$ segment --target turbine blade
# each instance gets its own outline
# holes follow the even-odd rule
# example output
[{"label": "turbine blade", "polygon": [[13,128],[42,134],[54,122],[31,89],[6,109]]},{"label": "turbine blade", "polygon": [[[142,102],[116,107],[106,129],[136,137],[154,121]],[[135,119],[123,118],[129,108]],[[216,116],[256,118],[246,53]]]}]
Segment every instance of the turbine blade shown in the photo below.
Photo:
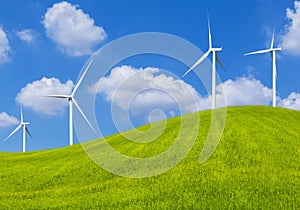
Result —
[{"label": "turbine blade", "polygon": [[275,64],[275,69],[276,81],[278,81],[278,75],[276,66]]},{"label": "turbine blade", "polygon": [[264,49],[266,50],[261,50],[248,53],[247,53],[243,55],[246,56],[256,54],[260,54],[267,53],[273,51],[270,49]]},{"label": "turbine blade", "polygon": [[20,111],[21,119],[21,123],[23,123],[23,116],[22,105]]},{"label": "turbine blade", "polygon": [[73,97],[72,100],[72,101],[75,105],[85,120],[95,133],[98,133],[96,131],[87,118],[83,111],[80,107],[77,102]]},{"label": "turbine blade", "polygon": [[4,139],[4,143],[6,141],[13,135],[22,127],[22,123],[21,123],[15,128],[16,129],[12,131],[9,135],[10,136],[8,136]]},{"label": "turbine blade", "polygon": [[87,72],[87,70],[88,70],[90,66],[93,61],[93,59],[91,59],[88,64],[86,68],[81,76],[78,81],[76,85],[73,90],[73,91],[71,95],[73,97],[74,96],[82,81]]},{"label": "turbine blade", "polygon": [[217,55],[216,53],[216,59],[217,61],[225,72],[226,72],[226,70],[220,59]]},{"label": "turbine blade", "polygon": [[270,49],[273,49],[274,43],[274,33],[276,32],[273,31],[272,39]]},{"label": "turbine blade", "polygon": [[43,97],[56,98],[69,98],[72,96],[68,95],[38,95],[38,97]]},{"label": "turbine blade", "polygon": [[209,14],[208,16],[208,25],[209,39],[209,49],[213,48],[212,47],[212,39],[211,34],[210,23]]},{"label": "turbine blade", "polygon": [[25,129],[27,133],[28,133],[31,138],[32,138],[32,137],[31,133],[30,133],[28,128],[25,126]]},{"label": "turbine blade", "polygon": [[203,54],[201,58],[186,72],[185,73],[182,77],[184,77],[186,75],[198,65],[204,60],[206,59],[210,52],[209,50],[204,54]]}]

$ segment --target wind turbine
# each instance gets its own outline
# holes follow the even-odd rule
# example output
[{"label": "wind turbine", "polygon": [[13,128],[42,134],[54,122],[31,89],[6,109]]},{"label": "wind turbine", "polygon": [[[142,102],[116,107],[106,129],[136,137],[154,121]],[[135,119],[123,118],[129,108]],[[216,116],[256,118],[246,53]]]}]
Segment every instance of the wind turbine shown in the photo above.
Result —
[{"label": "wind turbine", "polygon": [[95,133],[96,133],[95,129],[93,127],[80,107],[74,97],[75,94],[79,87],[93,60],[94,59],[91,59],[88,64],[86,68],[83,73],[79,79],[72,92],[70,95],[44,95],[43,97],[57,98],[66,99],[69,101],[69,144],[70,146],[73,145],[73,104],[74,104],[81,114],[85,120]]},{"label": "wind turbine", "polygon": [[282,49],[280,48],[274,48],[274,31],[273,34],[270,48],[268,49],[256,51],[245,54],[243,55],[246,56],[256,54],[271,53],[273,68],[272,66],[273,72],[272,71],[273,82],[272,80],[273,86],[273,101],[272,103],[273,107],[276,107],[276,79],[277,75],[276,64],[276,51],[280,51]]},{"label": "wind turbine", "polygon": [[25,152],[26,152],[26,133],[28,133],[30,137],[32,137],[27,127],[25,126],[31,124],[28,122],[24,122],[23,114],[22,109],[21,107],[21,120],[19,125],[9,134],[4,141],[6,141],[13,135],[22,127],[23,129],[23,136],[22,149],[23,147],[22,151]]},{"label": "wind turbine", "polygon": [[183,77],[186,75],[202,62],[207,58],[210,53],[212,53],[212,109],[215,109],[216,107],[216,60],[220,65],[222,67],[225,71],[225,69],[221,61],[217,55],[216,52],[222,51],[222,48],[214,48],[212,44],[212,39],[210,27],[210,22],[208,17],[208,24],[209,42],[209,48],[205,54],[203,54],[201,58],[186,72],[185,73],[182,77]]}]

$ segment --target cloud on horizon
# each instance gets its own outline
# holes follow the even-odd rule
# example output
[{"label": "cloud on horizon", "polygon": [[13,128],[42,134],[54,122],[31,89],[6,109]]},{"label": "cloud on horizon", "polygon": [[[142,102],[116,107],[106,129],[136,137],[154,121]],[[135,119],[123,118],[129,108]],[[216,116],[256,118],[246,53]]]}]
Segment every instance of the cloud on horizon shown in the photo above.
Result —
[{"label": "cloud on horizon", "polygon": [[296,110],[300,110],[300,93],[292,92],[288,97],[284,99],[280,99],[279,104],[279,106],[287,108]]},{"label": "cloud on horizon", "polygon": [[[113,103],[124,109],[128,109],[128,103],[127,101],[135,95],[134,101],[130,103],[131,109],[137,112],[142,111],[145,107],[149,107],[153,108],[158,107],[168,110],[166,113],[170,112],[175,106],[167,95],[175,95],[185,113],[200,110],[210,109],[211,105],[211,95],[203,96],[198,93],[192,86],[180,79],[176,79],[163,73],[159,73],[159,69],[150,67],[138,69],[130,66],[121,66],[119,67],[115,67],[108,76],[100,79],[98,84],[92,87],[92,92],[96,91],[104,96],[105,100]],[[221,83],[216,87],[217,93],[216,98],[218,107],[224,106],[223,98],[225,97],[226,106],[261,105],[270,105],[272,101],[272,89],[267,87],[259,80],[252,75],[248,75],[234,79],[230,79]],[[292,109],[300,110],[300,94],[296,93],[292,93],[286,98],[282,99],[277,97],[278,106],[280,106]],[[186,90],[193,95],[194,100],[185,97],[187,94]],[[137,92],[137,90],[141,90],[146,87],[151,91]],[[161,91],[153,91],[158,88]],[[99,83],[102,85],[97,89]]]},{"label": "cloud on horizon", "polygon": [[247,76],[239,77],[234,80],[230,79],[222,83],[217,86],[217,91],[225,94],[226,101],[226,105],[229,106],[255,105],[266,105],[270,103],[272,99],[272,89],[270,89],[262,84],[260,80],[255,79],[252,75]]},{"label": "cloud on horizon", "polygon": [[44,16],[42,23],[45,27],[47,36],[55,42],[58,48],[67,54],[71,56],[78,56],[91,54],[93,52],[93,48],[107,37],[106,33],[102,27],[95,25],[94,20],[90,16],[79,9],[77,5],[73,5],[65,1],[61,1],[63,2],[55,3],[52,7],[47,9],[47,11]]}]

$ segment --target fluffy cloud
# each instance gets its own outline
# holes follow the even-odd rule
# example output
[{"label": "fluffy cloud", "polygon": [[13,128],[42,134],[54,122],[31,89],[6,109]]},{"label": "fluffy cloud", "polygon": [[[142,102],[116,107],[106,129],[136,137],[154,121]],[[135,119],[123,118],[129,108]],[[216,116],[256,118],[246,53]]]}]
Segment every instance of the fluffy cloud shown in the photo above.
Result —
[{"label": "fluffy cloud", "polygon": [[79,10],[77,6],[64,1],[59,3],[55,3],[50,9],[49,7],[47,11],[42,22],[45,28],[47,36],[54,41],[61,50],[72,56],[78,56],[92,53],[93,47],[101,41],[106,38],[106,34],[103,28],[95,25],[94,21],[89,15],[84,13],[80,8]]},{"label": "fluffy cloud", "polygon": [[280,106],[287,108],[298,110],[300,110],[300,93],[298,93],[292,92],[287,98],[280,100],[279,105]]},{"label": "fluffy cloud", "polygon": [[[260,80],[255,79],[252,75],[248,76],[244,76],[233,80],[230,79],[222,83],[217,86],[217,93],[216,97],[217,103],[217,107],[222,107],[223,105],[222,103],[223,99],[222,93],[225,97],[226,106],[232,106],[255,105],[270,105],[272,102],[272,89],[267,87],[262,84]],[[293,92],[286,98],[282,99],[277,96],[277,102],[278,106],[282,107],[296,110],[300,110],[300,93]],[[206,97],[199,97],[198,106],[202,109],[210,109],[211,103],[211,95]]]},{"label": "fluffy cloud", "polygon": [[8,127],[12,125],[15,125],[19,123],[19,120],[17,119],[13,116],[8,115],[6,112],[1,112],[0,115],[0,128]]},{"label": "fluffy cloud", "polygon": [[26,85],[27,86],[23,87],[16,97],[16,101],[26,107],[30,108],[35,111],[44,114],[51,116],[56,115],[62,114],[66,106],[68,106],[68,100],[58,99],[53,98],[39,97],[42,95],[57,94],[58,95],[71,94],[72,89],[74,86],[73,82],[69,80],[65,83],[60,83],[59,79],[53,78],[45,78],[45,77],[40,80],[35,81]]},{"label": "fluffy cloud", "polygon": [[[179,109],[184,113],[190,112],[198,110],[197,103],[198,97],[200,97],[196,91],[191,85],[187,84],[182,80],[172,77],[160,72],[159,69],[150,67],[137,69],[129,66],[121,66],[113,69],[108,77],[101,78],[96,86],[90,88],[94,91],[98,90],[98,92],[104,95],[104,96],[107,101],[111,101],[116,105],[125,110],[130,108],[135,113],[146,112],[146,113],[154,109],[161,109],[169,112],[170,116],[174,116],[174,111]],[[99,90],[97,85],[100,85]]]},{"label": "fluffy cloud", "polygon": [[7,38],[6,34],[3,30],[1,26],[0,27],[0,64],[3,63],[10,61],[9,54],[11,50],[10,47],[9,42]]},{"label": "fluffy cloud", "polygon": [[284,33],[281,38],[281,45],[284,50],[292,54],[296,55],[300,55],[300,38],[299,40],[300,34],[300,2],[296,1],[294,3],[294,9],[289,9],[289,7],[286,11],[286,17],[289,21],[289,23],[285,26]]},{"label": "fluffy cloud", "polygon": [[[104,94],[104,96],[107,101],[111,101],[124,109],[128,109],[128,98],[135,96],[134,100],[130,105],[134,107],[137,110],[148,105],[152,107],[164,104],[172,107],[172,97],[166,97],[168,94],[176,97],[183,106],[182,107],[185,112],[194,111],[198,107],[201,109],[209,109],[211,105],[211,96],[200,96],[193,87],[181,80],[168,76],[163,73],[159,73],[159,69],[150,67],[137,69],[129,66],[120,66],[113,69],[108,77],[101,78],[98,84],[90,88],[94,91]],[[217,104],[224,106],[222,102],[224,95],[226,102],[226,106],[259,105],[267,105],[271,103],[272,99],[272,89],[265,86],[251,75],[237,78],[234,80],[230,79],[218,85],[217,86]],[[191,101],[192,98],[184,98],[189,93],[194,96],[195,100]],[[99,89],[97,85],[100,84]],[[196,101],[197,105],[194,104]]]},{"label": "fluffy cloud", "polygon": [[217,91],[220,93],[224,93],[225,95],[226,101],[226,105],[229,106],[252,105],[267,105],[271,102],[272,98],[272,89],[270,89],[264,86],[260,81],[251,76],[244,77],[246,76],[232,80],[230,79],[221,84],[217,86]]},{"label": "fluffy cloud", "polygon": [[34,40],[34,31],[30,29],[23,29],[25,30],[18,31],[16,32],[16,36],[21,40],[27,43],[32,43]]},{"label": "fluffy cloud", "polygon": [[[149,121],[155,121],[173,116],[179,113],[176,106],[180,106],[180,110],[184,113],[193,112],[193,111],[211,109],[211,95],[206,96],[202,96],[190,85],[181,80],[168,75],[156,68],[142,68],[138,69],[130,66],[122,66],[113,68],[109,76],[100,79],[98,83],[89,89],[94,92],[96,91],[100,94],[104,96],[105,100],[109,101],[124,110],[128,110],[132,113],[138,114],[142,113],[151,114]],[[259,80],[250,75],[234,79],[230,79],[217,85],[217,107],[230,106],[257,105],[270,105],[272,101],[272,89],[267,87]],[[285,99],[281,99],[277,96],[278,105],[287,108],[300,110],[300,94],[296,93],[292,93]],[[158,111],[163,109],[164,113]]]},{"label": "fluffy cloud", "polygon": [[[227,106],[232,106],[255,105],[267,105],[271,103],[272,97],[272,90],[264,86],[261,82],[250,75],[251,76],[245,76],[237,78],[234,80],[230,79],[224,82],[219,84],[216,88],[217,92],[216,97],[216,104],[217,108]],[[211,108],[211,95],[209,95],[204,97],[200,96],[197,102],[200,110],[206,110]],[[224,101],[225,98],[225,103]]]}]

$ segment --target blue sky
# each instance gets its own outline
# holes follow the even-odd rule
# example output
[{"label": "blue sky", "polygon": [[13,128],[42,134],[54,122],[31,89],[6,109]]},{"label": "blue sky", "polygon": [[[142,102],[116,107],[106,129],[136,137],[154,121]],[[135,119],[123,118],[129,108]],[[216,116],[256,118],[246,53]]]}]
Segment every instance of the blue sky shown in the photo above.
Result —
[{"label": "blue sky", "polygon": [[[285,1],[265,0],[237,1],[233,0],[225,1],[217,0],[207,1],[201,0],[181,1],[177,0],[127,1],[99,1],[93,0],[83,1],[20,1],[13,0],[0,3],[0,139],[4,139],[17,125],[20,114],[20,108],[22,104],[25,119],[31,123],[28,127],[34,137],[26,142],[29,151],[61,147],[68,145],[68,107],[66,101],[52,101],[28,98],[28,93],[70,93],[78,77],[83,66],[92,53],[113,40],[130,34],[144,32],[160,32],[172,34],[187,40],[205,52],[208,46],[207,9],[209,10],[213,42],[216,47],[223,47],[223,51],[218,54],[226,68],[224,73],[217,64],[217,70],[222,81],[219,85],[228,95],[228,105],[271,104],[271,59],[269,55],[262,55],[243,57],[244,53],[269,47],[274,27],[275,27],[275,45],[284,48],[277,56],[278,81],[277,85],[278,105],[300,110],[300,87],[299,83],[300,69],[300,2],[289,0]],[[188,67],[173,63],[169,63],[158,57],[153,56],[147,58],[126,60],[118,68],[114,69],[116,76],[123,72],[126,78],[136,71],[147,71],[154,81],[165,83],[160,78],[154,76],[155,68],[167,70],[180,77]],[[109,97],[117,78],[112,75],[107,75],[107,86],[102,90],[98,90],[97,103],[103,105],[103,110],[95,112],[108,122],[103,128],[106,135],[116,132],[109,115],[111,101]],[[208,106],[207,93],[203,89],[193,73],[185,77],[183,82],[173,80],[180,86],[191,85],[194,92],[199,95],[199,103],[204,107]],[[21,151],[21,130],[6,142],[0,141],[0,151]],[[166,108],[170,103],[154,100],[151,108],[160,108],[167,111],[167,118],[175,114]],[[145,123],[145,116],[139,113],[135,115],[134,124],[139,125]],[[144,104],[136,102],[135,106],[146,115],[150,110],[143,110]],[[114,105],[121,106],[123,100],[118,100]],[[142,74],[139,79],[147,81]],[[168,91],[170,87],[166,85],[164,90]],[[71,18],[74,22],[67,22]],[[75,143],[78,141],[75,134]]]}]

